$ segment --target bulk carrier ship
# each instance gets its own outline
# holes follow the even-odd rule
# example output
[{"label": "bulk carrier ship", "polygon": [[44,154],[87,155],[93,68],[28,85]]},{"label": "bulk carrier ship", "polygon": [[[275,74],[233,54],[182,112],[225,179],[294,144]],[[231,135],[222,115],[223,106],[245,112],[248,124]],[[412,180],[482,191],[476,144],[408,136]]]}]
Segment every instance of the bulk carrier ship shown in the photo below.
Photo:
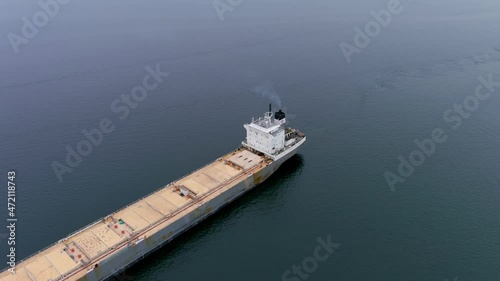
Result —
[{"label": "bulk carrier ship", "polygon": [[307,138],[296,129],[286,127],[285,113],[280,110],[273,115],[270,104],[269,109],[263,116],[244,125],[246,132],[246,139],[239,148],[180,179],[171,183],[125,207],[83,228],[52,245],[24,259],[15,266],[15,275],[6,269],[0,275],[0,281],[22,280],[31,281],[82,280],[94,281],[107,279],[125,269],[170,241],[174,238],[265,180],[278,169],[281,164],[295,154]]}]

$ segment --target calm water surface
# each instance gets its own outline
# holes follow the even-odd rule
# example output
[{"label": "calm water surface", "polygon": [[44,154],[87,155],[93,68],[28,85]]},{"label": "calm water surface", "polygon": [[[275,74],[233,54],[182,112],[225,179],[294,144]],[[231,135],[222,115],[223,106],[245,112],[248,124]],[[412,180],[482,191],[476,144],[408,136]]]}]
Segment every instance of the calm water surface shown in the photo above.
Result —
[{"label": "calm water surface", "polygon": [[[347,63],[338,45],[342,42],[353,44],[354,30],[373,19],[369,11],[385,9],[389,1],[372,0],[262,1],[245,0],[220,20],[210,0],[169,1],[71,1],[16,54],[6,36],[10,31],[21,35],[22,17],[30,17],[40,9],[36,1],[0,1],[0,123],[0,159],[2,175],[9,169],[17,170],[17,254],[20,259],[62,238],[81,227],[116,210],[236,148],[245,135],[242,124],[265,112],[269,99],[253,92],[254,87],[272,84],[292,124],[309,136],[304,148],[265,183],[126,272],[129,280],[282,280],[282,274],[313,254],[319,236],[342,245],[309,276],[307,280],[389,281],[500,280],[500,113],[500,88],[454,131],[442,118],[445,111],[475,92],[479,77],[492,73],[500,81],[500,2],[492,0],[466,1],[401,1],[403,9],[360,54],[352,55],[352,63]],[[403,183],[398,183],[392,193],[383,175],[385,171],[397,172],[399,154],[407,157],[416,147],[413,140],[429,138],[434,128],[442,128],[449,138]],[[104,136],[103,142],[59,183],[50,163],[54,161],[65,162],[66,146],[75,147],[84,137],[81,131],[97,128],[104,117],[111,119],[116,130]],[[171,74],[122,120],[110,107],[113,101],[142,83],[148,65]],[[6,239],[0,239],[0,262],[5,266],[7,249]],[[5,186],[0,204],[2,218],[6,218]]]}]

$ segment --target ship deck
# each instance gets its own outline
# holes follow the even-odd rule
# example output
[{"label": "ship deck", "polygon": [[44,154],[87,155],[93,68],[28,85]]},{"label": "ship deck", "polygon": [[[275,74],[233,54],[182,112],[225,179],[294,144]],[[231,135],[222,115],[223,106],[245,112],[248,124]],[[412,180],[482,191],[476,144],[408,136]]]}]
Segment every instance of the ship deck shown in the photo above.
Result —
[{"label": "ship deck", "polygon": [[138,240],[148,237],[195,210],[201,203],[209,201],[253,174],[261,170],[272,161],[264,156],[260,156],[242,147],[230,153],[178,180],[99,220],[25,259],[17,263],[15,275],[6,270],[0,273],[0,281],[17,281],[76,280],[82,277],[97,264],[115,252]]}]

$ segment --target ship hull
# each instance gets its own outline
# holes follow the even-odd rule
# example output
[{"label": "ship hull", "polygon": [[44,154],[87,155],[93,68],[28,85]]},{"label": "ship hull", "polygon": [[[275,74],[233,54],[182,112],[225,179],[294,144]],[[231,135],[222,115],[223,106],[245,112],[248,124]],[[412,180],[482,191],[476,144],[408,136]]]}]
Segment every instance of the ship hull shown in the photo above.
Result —
[{"label": "ship hull", "polygon": [[175,238],[205,219],[267,179],[287,160],[297,153],[299,148],[305,140],[305,138],[285,154],[271,163],[263,169],[253,174],[211,200],[199,205],[199,207],[166,227],[156,232],[154,235],[133,243],[131,245],[120,250],[99,263],[99,267],[89,270],[86,275],[79,279],[89,281],[108,280],[113,276],[119,274],[129,267],[173,240]]}]

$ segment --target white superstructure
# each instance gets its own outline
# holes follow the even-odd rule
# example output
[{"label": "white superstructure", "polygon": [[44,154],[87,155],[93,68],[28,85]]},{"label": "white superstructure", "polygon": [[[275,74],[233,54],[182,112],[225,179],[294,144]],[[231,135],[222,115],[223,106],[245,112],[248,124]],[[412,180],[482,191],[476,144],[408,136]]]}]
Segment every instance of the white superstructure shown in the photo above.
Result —
[{"label": "white superstructure", "polygon": [[306,138],[303,134],[294,129],[284,127],[285,115],[280,109],[273,118],[271,110],[264,117],[243,126],[247,129],[247,137],[242,146],[199,169],[116,211],[73,233],[53,244],[22,260],[16,265],[15,274],[7,270],[0,272],[0,281],[99,281],[104,280],[118,273],[162,246],[268,178],[279,168],[281,164],[294,155]]},{"label": "white superstructure", "polygon": [[244,126],[247,132],[246,140],[241,143],[247,147],[265,154],[274,160],[278,159],[287,153],[288,149],[302,139],[305,141],[305,137],[297,130],[285,127],[286,122],[285,113],[280,110],[274,115],[269,104],[269,111],[264,114],[264,116],[257,119],[252,118],[251,124],[245,124]]}]

